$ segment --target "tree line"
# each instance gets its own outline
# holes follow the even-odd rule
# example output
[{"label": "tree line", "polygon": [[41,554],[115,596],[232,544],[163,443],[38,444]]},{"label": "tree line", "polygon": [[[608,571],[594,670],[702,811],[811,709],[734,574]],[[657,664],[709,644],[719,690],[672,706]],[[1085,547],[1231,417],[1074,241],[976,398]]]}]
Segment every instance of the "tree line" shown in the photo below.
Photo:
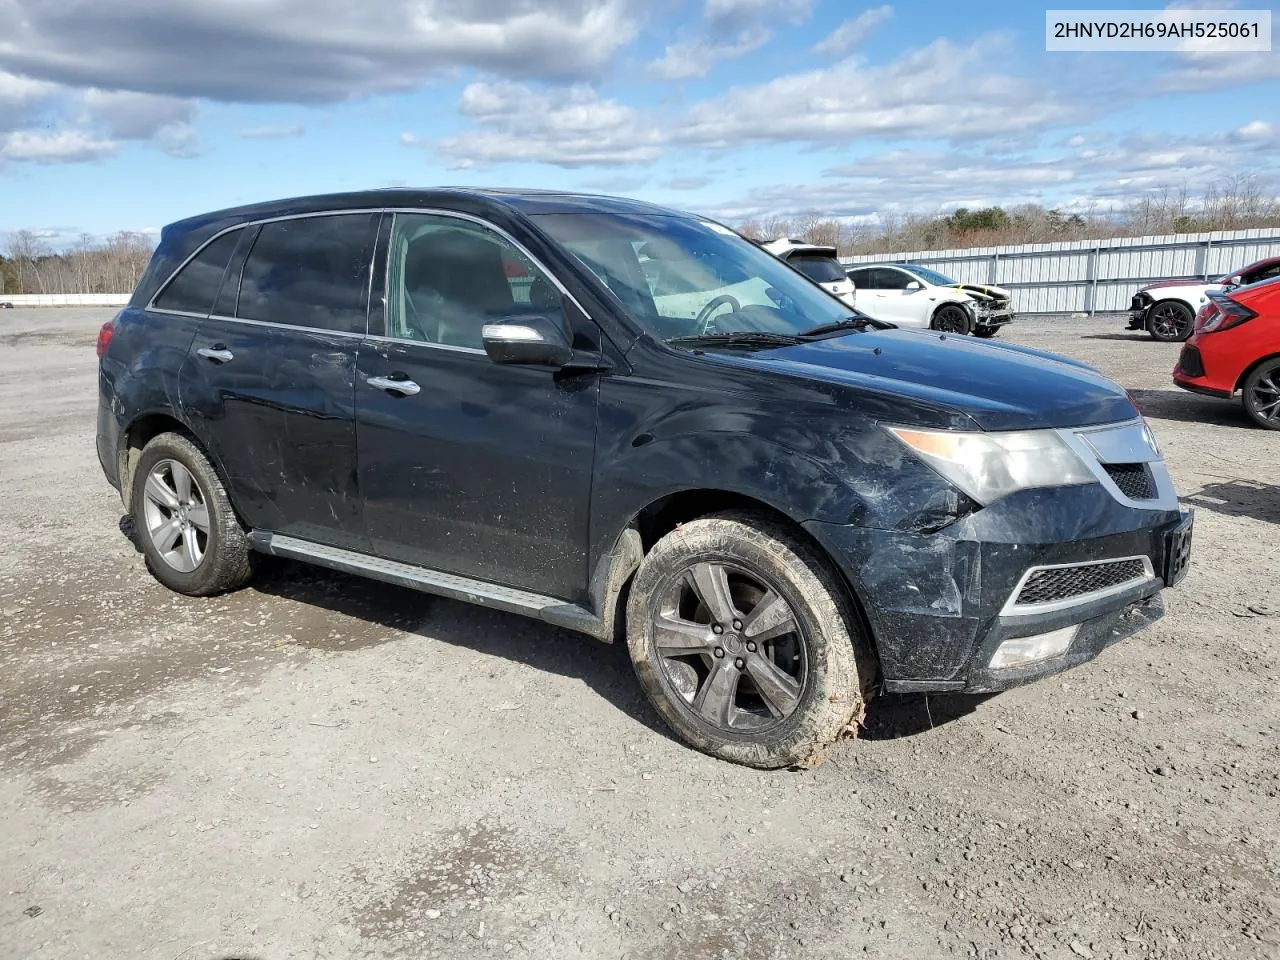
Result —
[{"label": "tree line", "polygon": [[55,250],[46,241],[29,231],[18,231],[11,234],[0,258],[0,294],[35,294],[130,293],[136,286],[154,250],[154,241],[144,234],[123,231],[105,239],[96,239],[86,235],[65,249]]},{"label": "tree line", "polygon": [[737,227],[745,236],[765,240],[783,237],[836,247],[841,255],[865,254],[1102,239],[1280,226],[1280,200],[1267,194],[1253,176],[1230,177],[1195,196],[1186,189],[1163,188],[1119,206],[1103,208],[1098,203],[1074,212],[1033,204],[975,209],[960,208],[948,214],[887,214],[871,225],[812,214],[793,218],[776,217],[743,222]]}]

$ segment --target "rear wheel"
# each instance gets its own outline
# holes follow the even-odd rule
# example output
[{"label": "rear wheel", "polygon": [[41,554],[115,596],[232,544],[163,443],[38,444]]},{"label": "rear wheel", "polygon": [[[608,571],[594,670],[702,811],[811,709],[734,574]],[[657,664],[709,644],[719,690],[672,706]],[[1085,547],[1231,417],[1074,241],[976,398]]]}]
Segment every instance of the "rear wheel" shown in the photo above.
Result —
[{"label": "rear wheel", "polygon": [[1194,312],[1186,305],[1176,301],[1163,301],[1153,305],[1148,311],[1146,324],[1149,334],[1155,339],[1162,342],[1176,342],[1185,340],[1190,336],[1194,323]]},{"label": "rear wheel", "polygon": [[1280,358],[1274,358],[1259,365],[1246,377],[1242,385],[1242,401],[1247,414],[1259,425],[1266,428],[1280,430]]},{"label": "rear wheel", "polygon": [[735,513],[706,517],[684,524],[660,540],[643,560],[632,587],[627,612],[627,642],[638,679],[657,712],[686,743],[713,756],[763,769],[794,765],[820,756],[823,748],[860,722],[873,669],[857,620],[834,573],[815,549],[778,523],[751,514]]},{"label": "rear wheel", "polygon": [[252,572],[248,539],[235,514],[222,482],[203,452],[185,435],[164,432],[147,443],[132,474],[130,510],[147,564],[156,579],[174,591],[200,597],[231,590],[246,584]]},{"label": "rear wheel", "polygon": [[964,308],[954,304],[943,304],[935,313],[931,325],[932,329],[942,332],[966,335],[970,332],[972,325],[969,314]]}]

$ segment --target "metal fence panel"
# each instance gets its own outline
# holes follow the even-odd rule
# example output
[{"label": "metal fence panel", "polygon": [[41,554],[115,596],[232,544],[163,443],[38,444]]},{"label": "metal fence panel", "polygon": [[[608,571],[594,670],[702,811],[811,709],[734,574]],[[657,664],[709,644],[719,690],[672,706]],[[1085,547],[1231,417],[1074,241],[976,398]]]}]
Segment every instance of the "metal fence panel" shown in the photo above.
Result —
[{"label": "metal fence panel", "polygon": [[1125,310],[1138,286],[1165,279],[1211,279],[1267,257],[1280,256],[1280,228],[1233,231],[962,249],[887,253],[840,258],[847,265],[880,262],[915,263],[931,267],[961,282],[996,284],[1014,291],[1014,308],[1021,313],[1102,312]]},{"label": "metal fence panel", "polygon": [[0,294],[0,302],[11,303],[15,307],[44,306],[124,306],[130,299],[130,293],[121,294]]}]

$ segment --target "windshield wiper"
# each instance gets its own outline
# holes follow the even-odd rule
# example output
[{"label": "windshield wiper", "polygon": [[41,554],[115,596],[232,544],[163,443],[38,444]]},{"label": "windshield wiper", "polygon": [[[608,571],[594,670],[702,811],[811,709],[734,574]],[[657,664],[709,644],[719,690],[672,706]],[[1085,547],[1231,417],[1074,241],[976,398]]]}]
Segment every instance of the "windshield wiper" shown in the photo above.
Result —
[{"label": "windshield wiper", "polygon": [[699,334],[687,335],[668,339],[666,343],[680,345],[730,345],[739,344],[751,346],[782,346],[793,345],[800,342],[800,337],[796,335],[762,331],[718,331]]},{"label": "windshield wiper", "polygon": [[895,325],[864,315],[855,315],[830,323],[816,326],[797,335],[801,338],[817,337],[846,330],[860,330],[870,326],[879,329],[890,329]]}]

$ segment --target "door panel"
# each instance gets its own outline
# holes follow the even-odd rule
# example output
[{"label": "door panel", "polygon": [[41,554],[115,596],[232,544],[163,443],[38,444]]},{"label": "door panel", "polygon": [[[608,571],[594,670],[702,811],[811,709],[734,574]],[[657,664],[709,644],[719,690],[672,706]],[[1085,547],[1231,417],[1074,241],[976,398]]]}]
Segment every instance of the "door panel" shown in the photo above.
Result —
[{"label": "door panel", "polygon": [[[209,445],[225,471],[233,503],[248,525],[354,549],[364,549],[355,464],[354,382],[358,339],[353,336],[215,318],[201,322],[183,371],[183,403],[190,421]],[[201,349],[232,354],[225,362],[199,355]]]},{"label": "door panel", "polygon": [[[547,369],[494,364],[482,352],[378,339],[361,348],[357,382],[360,483],[364,499],[364,520],[374,554],[577,602],[585,599],[588,576],[586,551],[599,379],[596,374],[563,375]],[[421,390],[414,396],[394,395],[365,382],[372,377],[412,380]]]}]

